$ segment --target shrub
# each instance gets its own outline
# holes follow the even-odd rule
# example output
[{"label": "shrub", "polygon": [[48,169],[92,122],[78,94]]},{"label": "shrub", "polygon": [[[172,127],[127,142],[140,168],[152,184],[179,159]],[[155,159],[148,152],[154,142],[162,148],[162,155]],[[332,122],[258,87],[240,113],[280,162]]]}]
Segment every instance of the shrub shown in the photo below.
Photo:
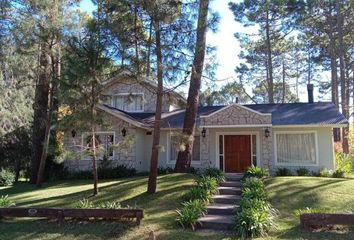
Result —
[{"label": "shrub", "polygon": [[193,167],[189,167],[186,172],[189,173],[198,175],[196,174],[199,174],[199,170]]},{"label": "shrub", "polygon": [[70,173],[67,177],[67,178],[74,179],[78,179],[83,180],[92,179],[93,177],[92,171],[90,170],[82,170],[78,171],[70,172]]},{"label": "shrub", "polygon": [[245,178],[243,184],[242,197],[240,202],[240,206],[235,209],[234,226],[236,232],[240,237],[245,238],[264,236],[268,231],[274,224],[273,219],[277,211],[271,207],[267,200],[267,196],[264,184],[261,179],[255,177]]},{"label": "shrub", "polygon": [[178,215],[176,219],[177,222],[184,228],[191,227],[194,231],[198,220],[200,216],[204,214],[206,212],[206,208],[204,202],[200,200],[196,199],[194,200],[188,201],[184,203],[182,203],[183,206],[181,210],[177,209],[176,211]]},{"label": "shrub", "polygon": [[[98,178],[101,179],[109,179],[122,178],[131,177],[136,175],[136,170],[133,168],[129,168],[123,165],[118,165],[115,167],[111,167],[113,168],[107,167],[102,167],[100,166],[97,170]],[[92,179],[93,177],[92,170],[81,170],[83,171],[78,171],[72,172],[65,178],[76,179]]]},{"label": "shrub", "polygon": [[325,168],[326,169],[321,169],[318,174],[319,177],[331,177],[333,173],[333,171],[329,170]]},{"label": "shrub", "polygon": [[250,188],[255,190],[259,190],[264,189],[264,184],[262,180],[255,177],[249,177],[251,178],[246,178],[243,182],[243,188]]},{"label": "shrub", "polygon": [[[118,202],[114,202],[108,201],[102,202],[95,204],[87,199],[84,198],[84,199],[78,201],[74,207],[74,208],[83,209],[90,209],[94,208],[103,209],[119,209],[123,208],[121,204]],[[128,206],[124,208],[130,208],[132,207]]]},{"label": "shrub", "polygon": [[279,176],[292,176],[292,173],[290,169],[283,167],[285,168],[278,168],[276,172],[276,175]]},{"label": "shrub", "polygon": [[217,193],[217,190],[218,184],[216,179],[209,176],[201,176],[196,182],[198,187],[206,190],[210,193],[208,194],[213,194]]},{"label": "shrub", "polygon": [[28,126],[23,126],[21,127],[17,127],[10,132],[0,136],[0,165],[2,168],[9,169],[13,170],[15,175],[15,180],[17,181],[20,174],[22,172],[24,176],[29,176],[28,171],[31,159],[32,150],[31,145],[32,147],[32,129]]},{"label": "shrub", "polygon": [[344,178],[345,173],[343,171],[339,170],[335,170],[332,175],[333,178]]},{"label": "shrub", "polygon": [[158,168],[157,170],[159,175],[173,173],[174,171],[174,169],[170,167],[165,167],[167,168],[162,167],[158,167]]},{"label": "shrub", "polygon": [[261,236],[265,236],[270,228],[274,225],[272,211],[269,206],[264,203],[261,208],[251,207],[241,208],[237,208],[234,220],[236,233],[242,238],[252,238]]},{"label": "shrub", "polygon": [[88,209],[95,208],[93,203],[87,199],[83,198],[85,199],[80,200],[75,204],[74,208],[83,209]]},{"label": "shrub", "polygon": [[0,171],[0,186],[9,186],[13,184],[15,180],[15,174],[11,171],[7,169],[3,169],[3,167]]},{"label": "shrub", "polygon": [[296,171],[297,175],[300,176],[307,176],[309,174],[309,170],[307,168],[301,167],[303,168],[298,168]]},{"label": "shrub", "polygon": [[268,170],[257,166],[252,165],[252,166],[249,167],[243,177],[243,179],[250,177],[264,178],[265,177],[269,176],[269,174]]},{"label": "shrub", "polygon": [[204,176],[208,176],[216,179],[218,183],[219,182],[224,181],[224,172],[221,170],[217,168],[210,167],[210,168],[205,169],[204,173],[203,174]]},{"label": "shrub", "polygon": [[98,207],[96,208],[107,209],[121,209],[122,207],[120,203],[119,202],[115,202],[105,201],[107,202],[103,202],[96,205]]},{"label": "shrub", "polygon": [[336,155],[335,162],[336,166],[336,170],[337,170],[344,173],[348,173],[352,171],[353,167],[353,158],[351,155],[340,152],[337,152]]},{"label": "shrub", "polygon": [[194,186],[188,191],[184,197],[184,198],[186,201],[197,200],[201,200],[204,202],[210,202],[211,198],[211,194],[209,190],[207,189],[196,186]]},{"label": "shrub", "polygon": [[9,196],[7,195],[3,196],[3,194],[0,198],[0,207],[14,207],[15,205],[15,203],[7,197]]}]

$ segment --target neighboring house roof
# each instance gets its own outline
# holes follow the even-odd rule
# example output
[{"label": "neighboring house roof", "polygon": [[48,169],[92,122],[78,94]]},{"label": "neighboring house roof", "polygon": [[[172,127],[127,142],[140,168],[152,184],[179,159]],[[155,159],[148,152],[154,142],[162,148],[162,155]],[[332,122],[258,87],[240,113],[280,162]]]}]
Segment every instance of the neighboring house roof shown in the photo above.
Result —
[{"label": "neighboring house roof", "polygon": [[[272,125],[277,126],[296,126],[300,125],[327,126],[334,126],[347,125],[348,121],[338,110],[336,106],[332,103],[326,102],[319,102],[317,103],[297,103],[275,104],[262,104],[242,105],[242,106],[261,113],[267,114],[272,114]],[[122,116],[146,127],[152,127],[155,113],[128,113],[106,105],[103,105],[107,108],[116,113],[117,116]],[[161,128],[182,128],[185,114],[185,109],[181,110],[177,110],[162,114]],[[207,116],[229,106],[205,106],[198,108],[198,112],[196,122],[198,128],[200,125],[200,116]]]}]

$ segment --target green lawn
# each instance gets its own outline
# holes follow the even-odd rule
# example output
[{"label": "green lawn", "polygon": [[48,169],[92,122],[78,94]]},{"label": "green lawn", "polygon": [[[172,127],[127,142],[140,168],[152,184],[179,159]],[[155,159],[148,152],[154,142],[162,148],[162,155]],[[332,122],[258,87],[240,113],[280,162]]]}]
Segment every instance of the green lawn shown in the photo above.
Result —
[{"label": "green lawn", "polygon": [[93,201],[118,201],[125,205],[137,206],[144,209],[145,216],[140,227],[115,222],[93,221],[89,222],[67,221],[59,227],[57,223],[44,220],[39,221],[18,219],[11,221],[7,220],[0,223],[0,240],[15,239],[91,239],[148,239],[149,232],[154,230],[159,239],[222,239],[224,235],[213,233],[207,233],[193,232],[189,230],[183,231],[175,222],[176,215],[175,209],[180,207],[181,197],[190,187],[193,183],[195,177],[190,174],[171,174],[158,177],[158,192],[153,195],[146,194],[147,181],[147,177],[139,177],[129,178],[113,181],[100,181],[99,187],[100,191],[99,196],[89,198],[91,194],[92,185],[90,181],[63,181],[45,184],[40,190],[26,183],[21,183],[9,188],[0,188],[0,195],[4,195],[8,194],[10,198],[16,202],[18,206],[58,206],[71,207],[79,200],[85,197]]},{"label": "green lawn", "polygon": [[[96,221],[85,222],[77,221],[66,221],[61,227],[55,222],[49,222],[45,220],[20,219],[12,220],[3,220],[0,224],[0,240],[11,239],[86,239],[148,239],[148,234],[151,230],[155,231],[158,239],[181,239],[185,240],[194,239],[234,239],[221,233],[194,232],[181,229],[175,222],[175,209],[180,206],[181,197],[193,184],[194,176],[189,174],[173,174],[160,176],[158,180],[158,193],[153,195],[145,194],[147,181],[147,177],[138,177],[107,181],[101,181],[99,197],[91,197],[91,201],[118,201],[123,204],[136,205],[144,209],[145,215],[141,226],[137,227],[127,223]],[[344,231],[317,233],[307,233],[300,228],[298,218],[294,216],[293,211],[297,209],[306,207],[323,208],[341,211],[354,209],[354,180],[347,180],[324,178],[302,177],[278,177],[266,180],[267,188],[272,203],[280,212],[276,220],[278,228],[272,232],[267,239],[354,239],[354,230],[349,229]],[[0,188],[0,195],[8,195],[20,206],[59,206],[72,207],[80,198],[90,198],[92,185],[90,181],[61,181],[46,184],[39,190],[28,184],[22,183],[6,188]]]},{"label": "green lawn", "polygon": [[343,229],[338,231],[311,233],[302,230],[299,224],[299,218],[294,215],[294,210],[308,207],[320,209],[329,209],[335,211],[350,211],[354,210],[354,179],[341,179],[329,178],[307,177],[277,177],[266,180],[267,188],[272,205],[279,210],[279,215],[276,220],[277,225],[277,229],[269,235],[269,239],[354,239],[354,229]]}]

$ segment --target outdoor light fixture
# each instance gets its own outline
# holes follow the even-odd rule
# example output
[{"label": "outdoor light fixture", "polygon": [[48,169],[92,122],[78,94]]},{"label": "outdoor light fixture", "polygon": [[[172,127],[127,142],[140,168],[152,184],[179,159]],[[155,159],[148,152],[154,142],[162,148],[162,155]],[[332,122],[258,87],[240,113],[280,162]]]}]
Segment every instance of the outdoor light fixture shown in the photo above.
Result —
[{"label": "outdoor light fixture", "polygon": [[72,138],[75,138],[76,134],[76,132],[74,128],[71,132],[72,136]]},{"label": "outdoor light fixture", "polygon": [[202,132],[201,130],[202,136],[204,139],[206,135],[206,130],[203,126]]},{"label": "outdoor light fixture", "polygon": [[121,131],[123,137],[127,136],[126,135],[127,130],[126,130],[124,127]]},{"label": "outdoor light fixture", "polygon": [[266,128],[264,133],[266,138],[268,138],[270,135],[270,130],[267,128]]}]

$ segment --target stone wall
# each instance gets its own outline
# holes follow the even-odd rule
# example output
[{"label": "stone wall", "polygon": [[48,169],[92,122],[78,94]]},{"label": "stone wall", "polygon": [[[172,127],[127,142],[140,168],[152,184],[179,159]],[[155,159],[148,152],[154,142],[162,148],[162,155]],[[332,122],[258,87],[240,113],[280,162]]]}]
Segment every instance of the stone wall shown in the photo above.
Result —
[{"label": "stone wall", "polygon": [[[112,168],[113,166],[120,165],[124,165],[131,168],[136,168],[136,128],[128,123],[107,114],[104,120],[106,127],[104,127],[97,129],[97,132],[101,131],[105,131],[114,132],[115,137],[114,142],[116,144],[120,142],[123,138],[121,131],[124,127],[127,131],[127,138],[129,135],[134,136],[134,141],[132,145],[128,149],[127,153],[122,153],[117,150],[114,150],[114,156],[110,158]],[[64,138],[64,144],[65,148],[68,152],[70,157],[65,160],[65,165],[69,170],[74,171],[83,170],[87,170],[91,169],[92,163],[91,158],[80,153],[84,147],[85,144],[82,139],[83,133],[77,132],[74,138],[72,136],[71,131],[65,133]],[[99,167],[100,161],[99,159],[98,165]]]},{"label": "stone wall", "polygon": [[[261,160],[261,167],[268,169],[271,173],[274,173],[274,162],[273,155],[274,157],[273,150],[274,152],[273,143],[273,136],[272,138],[273,133],[272,128],[268,128],[268,129],[270,132],[270,133],[269,137],[265,137],[265,134],[261,134],[261,142],[260,140],[261,146],[261,155],[262,153]],[[264,133],[265,129],[264,127],[262,130],[262,133]]]},{"label": "stone wall", "polygon": [[204,137],[201,136],[201,142],[200,140],[201,147],[200,145],[201,153],[200,151],[201,161],[200,168],[204,168],[203,169],[207,168],[211,166],[210,155],[210,132],[208,128],[206,131],[206,136]]},{"label": "stone wall", "polygon": [[201,125],[207,126],[218,125],[251,125],[270,124],[272,123],[271,114],[260,114],[251,110],[248,110],[243,107],[236,105],[232,105],[221,110],[211,116],[201,117]]},{"label": "stone wall", "polygon": [[[103,93],[106,97],[106,103],[110,105],[110,100],[108,96],[123,93],[144,93],[144,112],[155,112],[156,106],[156,89],[151,86],[147,84],[141,84],[126,77],[121,79],[115,83],[109,86]],[[178,100],[169,94],[165,94],[163,101],[163,112],[168,112],[172,105],[175,107],[179,105]]]}]

